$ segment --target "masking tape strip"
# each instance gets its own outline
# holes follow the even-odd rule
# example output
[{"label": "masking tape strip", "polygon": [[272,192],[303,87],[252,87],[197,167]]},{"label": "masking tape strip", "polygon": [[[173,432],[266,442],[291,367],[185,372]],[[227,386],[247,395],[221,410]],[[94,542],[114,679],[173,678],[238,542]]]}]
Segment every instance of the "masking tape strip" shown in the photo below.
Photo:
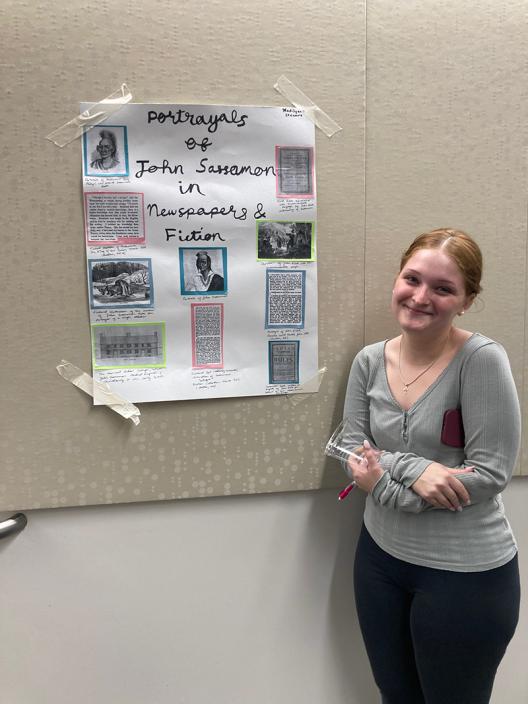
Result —
[{"label": "masking tape strip", "polygon": [[307,117],[329,137],[331,137],[342,128],[285,76],[281,75],[273,87],[292,103],[295,107],[303,109]]},{"label": "masking tape strip", "polygon": [[324,376],[327,371],[327,367],[320,368],[315,376],[307,380],[304,384],[300,385],[296,391],[288,393],[287,396],[290,402],[294,405],[296,405],[301,402],[310,398],[312,393],[318,392]]},{"label": "masking tape strip", "polygon": [[98,381],[94,381],[90,375],[65,360],[61,360],[61,364],[56,367],[57,371],[61,377],[70,382],[92,397],[94,397],[94,391],[97,395],[97,399],[117,413],[127,419],[131,419],[135,426],[140,423],[140,411],[136,406],[124,399],[114,392],[105,384]]},{"label": "masking tape strip", "polygon": [[112,115],[132,100],[132,95],[124,82],[119,89],[99,102],[94,104],[89,108],[71,120],[45,137],[60,147],[63,147],[82,135],[83,133],[106,120]]}]

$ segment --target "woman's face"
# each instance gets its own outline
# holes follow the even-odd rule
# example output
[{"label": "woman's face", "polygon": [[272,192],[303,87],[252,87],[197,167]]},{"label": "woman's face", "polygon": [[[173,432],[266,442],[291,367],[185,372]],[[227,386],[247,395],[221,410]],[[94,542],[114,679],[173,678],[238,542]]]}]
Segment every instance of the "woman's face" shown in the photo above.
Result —
[{"label": "woman's face", "polygon": [[393,291],[391,308],[403,332],[414,332],[425,331],[445,334],[450,328],[453,320],[457,314],[468,308],[473,298],[466,295],[464,279],[455,261],[441,250],[435,249],[420,249],[410,258],[397,277]]}]

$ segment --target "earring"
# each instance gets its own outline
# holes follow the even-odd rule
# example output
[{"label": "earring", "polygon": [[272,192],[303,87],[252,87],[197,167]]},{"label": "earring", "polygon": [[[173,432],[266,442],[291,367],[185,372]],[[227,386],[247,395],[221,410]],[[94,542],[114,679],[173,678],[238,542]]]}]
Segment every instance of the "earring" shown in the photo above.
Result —
[{"label": "earring", "polygon": [[465,311],[466,310],[462,310],[459,314],[459,316],[460,316],[464,315]]}]

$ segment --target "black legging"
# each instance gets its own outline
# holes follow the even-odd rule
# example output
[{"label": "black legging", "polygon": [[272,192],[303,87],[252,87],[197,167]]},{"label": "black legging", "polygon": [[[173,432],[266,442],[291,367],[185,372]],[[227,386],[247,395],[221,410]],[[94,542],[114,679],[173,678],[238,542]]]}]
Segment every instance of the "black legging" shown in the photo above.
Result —
[{"label": "black legging", "polygon": [[357,547],[354,571],[355,595],[359,621],[375,680],[381,692],[383,704],[488,704],[497,668],[514,633],[518,620],[520,596],[520,585],[517,556],[500,568],[477,572],[457,572],[417,566],[395,558],[380,549],[363,526]]}]

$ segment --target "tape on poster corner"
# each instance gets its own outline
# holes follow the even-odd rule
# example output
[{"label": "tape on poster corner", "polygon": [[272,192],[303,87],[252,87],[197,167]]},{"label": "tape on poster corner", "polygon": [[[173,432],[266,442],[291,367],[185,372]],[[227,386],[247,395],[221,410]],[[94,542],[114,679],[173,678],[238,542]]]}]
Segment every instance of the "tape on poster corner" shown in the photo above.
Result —
[{"label": "tape on poster corner", "polygon": [[77,367],[65,360],[61,360],[61,364],[56,367],[57,371],[61,377],[68,381],[92,397],[96,394],[98,400],[125,418],[130,420],[137,426],[140,422],[140,411],[135,405],[124,399],[114,392],[105,384],[98,381],[94,381],[91,376]]},{"label": "tape on poster corner", "polygon": [[327,371],[327,367],[322,367],[315,376],[306,381],[304,384],[298,386],[296,391],[288,393],[287,396],[290,402],[294,405],[296,405],[310,398],[311,394],[318,392],[324,376]]},{"label": "tape on poster corner", "polygon": [[89,108],[45,137],[60,147],[63,147],[82,135],[83,133],[106,120],[112,115],[132,100],[132,95],[124,82],[119,89],[99,102],[94,104]]},{"label": "tape on poster corner", "polygon": [[294,84],[286,76],[281,75],[273,87],[292,103],[295,107],[303,109],[307,117],[329,137],[331,137],[342,128],[320,108]]}]

